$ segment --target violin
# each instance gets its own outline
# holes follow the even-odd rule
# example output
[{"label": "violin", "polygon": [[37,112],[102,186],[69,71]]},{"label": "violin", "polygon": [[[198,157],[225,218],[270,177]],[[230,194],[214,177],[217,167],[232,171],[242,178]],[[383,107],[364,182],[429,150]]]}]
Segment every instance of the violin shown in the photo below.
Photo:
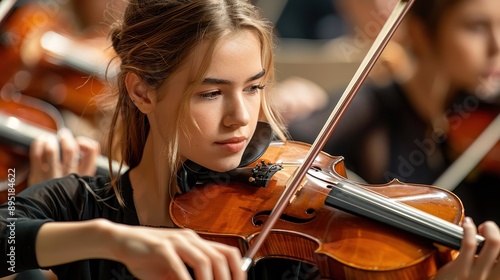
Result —
[{"label": "violin", "polygon": [[450,166],[433,184],[447,189],[451,191],[455,189],[467,176],[475,176],[479,174],[486,174],[498,176],[500,169],[500,104],[494,103],[479,103],[478,106],[472,107],[474,110],[449,115],[450,128],[447,134],[449,148],[451,157],[455,159]]},{"label": "violin", "polygon": [[[35,98],[16,93],[9,98],[2,97],[0,100],[0,165],[2,166],[0,176],[0,204],[6,202],[8,195],[9,183],[9,174],[15,174],[15,190],[16,194],[28,187],[27,180],[29,173],[29,147],[36,137],[43,135],[54,137],[58,130],[64,127],[64,122],[57,109],[51,105]],[[97,169],[95,174],[102,175],[109,175],[109,170],[111,170],[116,174],[126,172],[127,166],[120,167],[119,163],[112,161],[110,166],[108,159],[103,156],[98,156],[96,163]]]},{"label": "violin", "polygon": [[[500,108],[497,108],[490,106],[473,111],[462,120],[459,126],[455,129],[450,130],[449,137],[449,142],[452,150],[456,156],[462,154],[490,125],[494,123],[495,118],[500,114]],[[484,172],[493,173],[498,173],[500,170],[500,139],[498,137],[492,139],[494,145],[490,147],[488,153],[483,158],[479,164],[479,169]]]},{"label": "violin", "polygon": [[104,89],[106,66],[105,61],[109,61],[113,54],[105,50],[110,45],[105,37],[84,38],[73,35],[74,31],[70,28],[63,28],[71,25],[63,21],[60,16],[49,12],[43,3],[33,3],[17,7],[10,15],[2,27],[1,31],[3,39],[0,45],[0,54],[10,67],[2,69],[0,76],[0,84],[13,83],[17,89],[28,95],[44,100],[60,108],[64,108],[78,115],[89,118],[98,114],[98,107],[95,99]]},{"label": "violin", "polygon": [[[1,128],[0,139],[0,163],[2,167],[0,175],[0,203],[6,202],[8,194],[7,190],[9,187],[9,174],[15,175],[16,192],[19,192],[27,187],[27,180],[29,173],[29,165],[27,149],[23,146],[17,144],[22,142],[12,138],[8,132]],[[0,127],[5,128],[22,122],[34,124],[45,127],[46,131],[55,131],[59,124],[57,120],[47,112],[51,110],[41,110],[35,106],[42,104],[33,99],[35,105],[31,106],[22,100],[21,96],[17,96],[17,101],[12,100],[0,99]],[[18,130],[17,135],[23,132]],[[17,116],[15,118],[10,116]]]},{"label": "violin", "polygon": [[[454,237],[461,228],[452,226],[463,220],[464,210],[460,201],[453,193],[431,186],[406,184],[396,181],[383,185],[363,185],[347,180],[342,157],[334,157],[322,152],[315,160],[300,188],[281,215],[255,257],[256,262],[265,258],[283,258],[301,261],[318,267],[322,277],[328,279],[427,279],[432,277],[440,266],[454,258],[456,251],[444,246],[435,246],[432,238],[439,239],[440,234],[446,236],[439,242],[457,248],[461,240]],[[175,197],[170,206],[170,211],[173,222],[177,227],[194,229],[204,238],[235,246],[245,253],[260,233],[278,199],[286,188],[289,179],[303,160],[301,156],[307,152],[311,145],[299,142],[290,141],[286,142],[273,142],[259,159],[248,166],[256,169],[265,162],[277,163],[281,169],[274,174],[265,187],[253,187],[239,180],[219,180],[197,185],[189,192]],[[430,237],[421,237],[394,227],[385,226],[374,220],[351,214],[352,210],[337,203],[328,201],[336,198],[343,200],[336,192],[343,189],[343,185],[354,185],[398,204],[405,204],[440,218],[435,226],[437,231]],[[432,227],[412,225],[417,231],[430,233],[435,231]],[[383,209],[386,220],[397,220],[389,210]],[[370,209],[368,204],[358,204],[359,208],[367,207],[369,213],[375,213],[377,209]],[[412,224],[410,219],[403,217],[402,224]],[[430,218],[422,223],[432,223],[434,219]],[[423,215],[418,211],[417,216]]]}]

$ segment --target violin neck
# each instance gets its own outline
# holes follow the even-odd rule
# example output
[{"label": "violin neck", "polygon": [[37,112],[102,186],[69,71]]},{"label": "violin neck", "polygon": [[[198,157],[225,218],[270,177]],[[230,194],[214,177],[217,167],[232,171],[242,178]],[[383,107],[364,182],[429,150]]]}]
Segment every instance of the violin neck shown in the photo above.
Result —
[{"label": "violin neck", "polygon": [[[0,142],[8,144],[24,151],[29,151],[30,146],[34,139],[42,135],[47,135],[55,137],[55,133],[49,130],[29,124],[15,117],[0,113]],[[100,155],[96,158],[96,164],[97,168],[96,173],[98,175],[109,175],[109,167],[108,158]],[[119,163],[114,161],[113,160],[112,165],[113,172],[117,175],[119,168]],[[126,168],[122,168],[121,174],[126,170]]]},{"label": "violin neck", "polygon": [[[326,205],[357,215],[369,218],[398,228],[412,233],[453,249],[459,249],[461,245],[461,241],[463,237],[463,228],[459,226],[415,208],[402,203],[399,203],[388,198],[346,181],[336,183],[330,192],[325,202]],[[476,239],[479,251],[484,241],[484,237],[476,234]]]}]

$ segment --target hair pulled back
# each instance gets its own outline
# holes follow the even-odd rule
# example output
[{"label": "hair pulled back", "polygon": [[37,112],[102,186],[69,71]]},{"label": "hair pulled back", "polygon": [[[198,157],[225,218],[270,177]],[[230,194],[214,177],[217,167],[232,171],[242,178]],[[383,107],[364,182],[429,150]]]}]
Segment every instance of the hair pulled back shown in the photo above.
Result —
[{"label": "hair pulled back", "polygon": [[[137,166],[141,159],[146,140],[150,127],[147,117],[134,105],[127,92],[125,80],[128,73],[134,73],[147,85],[157,91],[175,72],[193,50],[203,42],[207,42],[213,45],[226,35],[246,29],[254,30],[261,40],[262,62],[265,68],[268,83],[272,83],[274,78],[272,25],[261,18],[256,8],[245,0],[130,0],[124,14],[123,20],[116,23],[111,31],[112,45],[121,64],[116,77],[116,103],[111,122],[108,146],[109,152],[116,151],[112,146],[117,143],[119,155],[114,158],[119,158],[131,168]],[[271,109],[264,93],[261,109],[264,118],[268,120],[280,137],[284,136],[281,123],[275,112]],[[171,143],[166,143],[168,152],[175,153],[178,144],[174,138]],[[178,127],[170,129],[177,132],[182,127],[178,122]],[[171,162],[171,168],[175,168],[178,162]],[[117,185],[113,182],[113,187],[118,195]],[[179,157],[174,154],[173,161]]]},{"label": "hair pulled back", "polygon": [[435,35],[436,30],[437,30],[441,20],[448,11],[456,5],[465,0],[415,0],[410,10],[410,14],[414,16],[422,21],[426,29],[430,35]]}]

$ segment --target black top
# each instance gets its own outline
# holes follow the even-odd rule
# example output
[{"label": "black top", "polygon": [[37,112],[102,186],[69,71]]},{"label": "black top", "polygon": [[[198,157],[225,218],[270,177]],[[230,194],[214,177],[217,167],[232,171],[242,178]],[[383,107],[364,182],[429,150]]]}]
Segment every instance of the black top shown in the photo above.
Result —
[{"label": "black top", "polygon": [[[98,218],[104,218],[114,222],[131,225],[139,225],[132,197],[132,189],[127,172],[121,179],[122,194],[126,207],[121,207],[112,190],[106,187],[110,180],[106,177],[81,177],[74,175],[45,182],[28,188],[19,194],[15,196],[15,215],[10,217],[8,202],[0,207],[0,231],[1,235],[0,244],[0,261],[2,265],[0,276],[8,275],[13,272],[6,270],[12,265],[7,265],[11,245],[15,250],[15,268],[16,272],[39,267],[35,254],[35,241],[38,230],[45,222],[56,221],[80,221]],[[125,266],[117,262],[106,260],[86,260],[49,268],[61,279],[132,279]],[[15,244],[9,244],[8,238],[15,225]],[[90,193],[89,189],[95,192],[96,196]]]}]

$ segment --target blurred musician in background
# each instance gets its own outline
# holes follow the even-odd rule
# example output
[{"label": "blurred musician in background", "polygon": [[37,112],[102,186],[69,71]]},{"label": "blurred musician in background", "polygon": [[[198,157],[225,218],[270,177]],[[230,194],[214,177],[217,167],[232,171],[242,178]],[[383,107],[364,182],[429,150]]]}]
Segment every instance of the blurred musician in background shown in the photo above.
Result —
[{"label": "blurred musician in background", "polygon": [[[387,85],[377,85],[371,81],[364,85],[347,111],[325,148],[326,153],[345,156],[347,167],[370,183],[384,183],[396,178],[405,182],[432,184],[445,171],[455,158],[457,152],[451,150],[451,133],[461,129],[459,124],[473,120],[472,116],[487,107],[498,113],[500,105],[493,102],[487,103],[483,97],[498,95],[500,75],[500,2],[493,0],[449,0],[437,1],[417,0],[414,4],[402,27],[406,28],[409,52],[412,65],[409,78],[395,79]],[[454,190],[465,205],[466,214],[472,216],[476,221],[493,220],[500,222],[500,212],[495,207],[500,191],[499,168],[494,173],[476,169]],[[327,109],[316,112],[306,120],[290,124],[290,133],[295,140],[311,142],[329,115],[337,100],[333,97]],[[441,186],[452,189],[457,186]]]}]

